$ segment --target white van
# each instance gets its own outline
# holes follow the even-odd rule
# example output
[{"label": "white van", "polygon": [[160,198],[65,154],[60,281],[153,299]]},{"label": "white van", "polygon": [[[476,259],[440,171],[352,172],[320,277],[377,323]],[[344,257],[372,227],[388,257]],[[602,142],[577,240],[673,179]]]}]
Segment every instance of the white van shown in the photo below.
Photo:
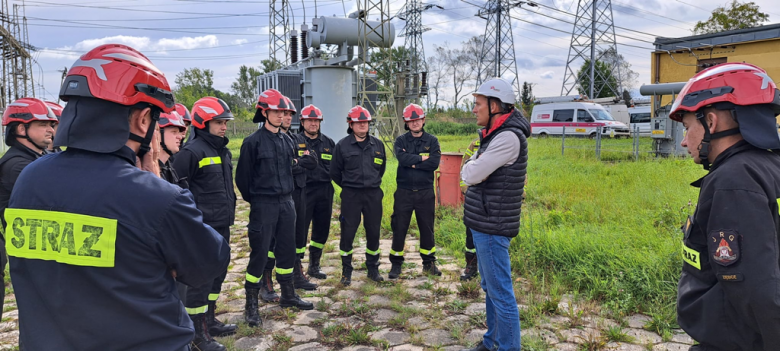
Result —
[{"label": "white van", "polygon": [[630,117],[630,126],[632,131],[639,127],[640,136],[650,136],[652,131],[651,126],[651,106],[639,106],[637,107],[633,107],[628,109]]},{"label": "white van", "polygon": [[630,133],[629,128],[626,124],[616,121],[604,107],[596,103],[580,102],[569,102],[565,103],[558,103],[542,104],[534,106],[531,118],[532,134],[538,136],[562,135],[565,127],[567,137],[573,135],[578,136],[595,137],[600,128],[602,132],[602,136],[629,137]]}]

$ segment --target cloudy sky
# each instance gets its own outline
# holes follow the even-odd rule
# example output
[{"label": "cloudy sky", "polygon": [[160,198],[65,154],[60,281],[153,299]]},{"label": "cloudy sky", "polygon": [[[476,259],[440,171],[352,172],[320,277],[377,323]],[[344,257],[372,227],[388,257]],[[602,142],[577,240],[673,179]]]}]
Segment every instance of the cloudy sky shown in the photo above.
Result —
[{"label": "cloudy sky", "polygon": [[[185,68],[198,67],[215,71],[215,87],[227,92],[241,65],[258,66],[261,60],[267,58],[269,50],[268,35],[269,14],[268,1],[236,0],[24,0],[30,43],[40,49],[35,55],[34,71],[38,96],[55,100],[62,74],[57,71],[70,66],[80,54],[98,45],[111,42],[127,44],[145,53],[168,77],[172,85],[176,74]],[[577,12],[577,0],[539,0],[544,7],[512,10],[513,30],[519,80],[535,83],[535,96],[554,96],[560,94],[567,57],[573,18],[569,13]],[[654,36],[677,37],[691,35],[690,30],[698,20],[706,20],[713,9],[727,1],[679,0],[612,0],[619,51],[639,74],[637,86],[650,81],[650,50]],[[423,13],[423,24],[432,29],[423,35],[426,53],[431,56],[434,45],[448,44],[455,46],[475,35],[485,33],[485,21],[474,15],[484,0],[428,0],[427,3],[441,5],[445,10],[433,9]],[[342,16],[357,9],[356,1],[326,0],[291,0],[296,28],[305,22],[310,24],[312,16]],[[777,0],[754,0],[770,17],[770,23],[780,22],[780,9],[770,5]],[[405,0],[390,0],[391,13],[395,14],[404,4]],[[405,23],[397,18],[394,22],[398,32]],[[403,46],[403,38],[396,38],[395,46]],[[22,0],[11,0],[10,4],[21,4]]]}]

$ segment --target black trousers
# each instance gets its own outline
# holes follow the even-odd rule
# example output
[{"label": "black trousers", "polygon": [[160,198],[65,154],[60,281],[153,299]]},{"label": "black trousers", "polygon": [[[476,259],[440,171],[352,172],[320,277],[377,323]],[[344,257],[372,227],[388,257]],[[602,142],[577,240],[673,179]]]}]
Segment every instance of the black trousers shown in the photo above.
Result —
[{"label": "black trousers", "polygon": [[[209,303],[217,300],[221,291],[221,286],[225,279],[227,273],[227,269],[223,272],[211,282],[202,286],[194,287],[188,287],[186,290],[186,297],[184,302],[186,310],[190,314],[198,314],[205,313]],[[221,228],[213,228],[219,233],[230,243],[230,227],[223,227]]]},{"label": "black trousers", "polygon": [[261,285],[260,281],[262,274],[268,263],[269,253],[273,239],[274,243],[273,251],[276,258],[276,275],[277,281],[282,282],[292,280],[292,274],[295,261],[295,239],[293,235],[296,217],[294,204],[290,195],[289,196],[275,197],[262,198],[258,201],[253,201],[251,205],[248,237],[251,250],[249,262],[247,268],[245,287],[249,289],[259,289]]},{"label": "black trousers", "polygon": [[295,187],[292,195],[295,207],[296,216],[294,233],[296,250],[297,257],[302,259],[305,253],[307,237],[307,229],[305,225],[306,220],[305,215],[307,208],[306,188]]},{"label": "black trousers", "polygon": [[353,243],[362,215],[363,223],[366,234],[367,245],[366,252],[366,266],[378,266],[380,253],[379,246],[379,241],[382,213],[382,205],[383,191],[379,188],[373,188],[357,189],[344,187],[341,193],[341,225],[340,254],[342,257],[342,262],[351,262],[353,250]]},{"label": "black trousers", "polygon": [[394,209],[391,218],[391,225],[393,232],[392,248],[389,257],[391,262],[396,264],[403,263],[404,259],[404,252],[405,241],[410,224],[413,211],[419,228],[420,240],[420,244],[419,251],[424,263],[435,262],[435,240],[434,236],[435,206],[435,194],[433,189],[415,190],[410,190],[398,188],[394,195]]},{"label": "black trousers", "polygon": [[466,227],[466,242],[465,244],[466,250],[464,251],[476,254],[476,250],[473,241],[473,234],[470,228]]},{"label": "black trousers", "polygon": [[328,239],[332,214],[334,191],[334,186],[330,183],[317,183],[307,184],[306,188],[306,207],[304,223],[304,233],[308,233],[310,224],[312,227],[311,241],[309,247],[309,251],[322,250]]}]

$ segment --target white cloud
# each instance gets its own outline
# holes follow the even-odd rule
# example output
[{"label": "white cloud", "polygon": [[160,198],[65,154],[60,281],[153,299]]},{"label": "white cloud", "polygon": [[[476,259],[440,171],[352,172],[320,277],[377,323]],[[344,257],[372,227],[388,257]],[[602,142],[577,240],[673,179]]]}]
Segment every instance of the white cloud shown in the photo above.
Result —
[{"label": "white cloud", "polygon": [[205,35],[207,36],[191,37],[184,37],[171,39],[167,38],[159,39],[152,49],[160,51],[163,51],[167,49],[181,49],[188,50],[203,47],[213,47],[218,45],[218,38],[214,35]]},{"label": "white cloud", "polygon": [[151,40],[147,37],[142,37],[118,35],[119,36],[103,37],[105,38],[88,39],[81,41],[74,45],[75,50],[87,51],[98,46],[110,43],[115,44],[123,44],[134,48],[137,50],[143,50],[149,47]]},{"label": "white cloud", "polygon": [[243,39],[237,39],[232,41],[231,44],[236,45],[242,45],[248,42],[248,41],[249,40],[241,38]]},{"label": "white cloud", "polygon": [[554,72],[552,71],[546,71],[540,75],[540,78],[545,79],[553,79],[554,76]]}]

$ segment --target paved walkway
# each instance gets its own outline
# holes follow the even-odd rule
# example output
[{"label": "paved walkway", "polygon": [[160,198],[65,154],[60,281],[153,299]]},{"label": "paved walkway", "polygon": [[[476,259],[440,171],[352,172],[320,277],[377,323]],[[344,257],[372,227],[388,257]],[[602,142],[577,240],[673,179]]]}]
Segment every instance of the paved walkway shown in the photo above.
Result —
[{"label": "paved walkway", "polygon": [[[417,350],[460,350],[479,341],[486,330],[484,296],[476,282],[462,284],[458,279],[462,268],[456,259],[439,252],[439,267],[444,273],[442,277],[429,277],[421,274],[422,262],[418,252],[418,240],[408,240],[406,246],[406,264],[400,280],[377,284],[367,280],[364,263],[365,242],[355,244],[353,283],[347,288],[340,286],[340,260],[337,247],[338,238],[331,238],[325,249],[322,265],[328,280],[312,280],[320,285],[314,292],[297,291],[307,300],[315,303],[315,311],[283,310],[272,304],[261,305],[261,312],[264,316],[264,329],[252,328],[243,323],[244,291],[243,285],[249,252],[246,227],[248,215],[248,204],[240,200],[237,210],[237,221],[232,234],[232,260],[218,305],[218,318],[240,324],[237,335],[218,339],[231,350],[280,350],[298,351],[343,350],[355,351],[372,350],[412,351]],[[643,328],[650,318],[642,315],[629,316],[620,322],[599,316],[594,308],[579,307],[570,296],[564,296],[551,314],[534,315],[532,321],[522,323],[523,350],[686,350],[694,342],[680,330],[664,338]],[[18,342],[18,323],[14,295],[6,296],[4,318],[0,326],[0,350],[14,349]],[[531,301],[538,301],[524,286],[522,279],[518,279],[517,294],[520,308],[527,312]],[[386,279],[390,267],[387,254],[390,250],[391,240],[381,240],[382,255],[380,270]],[[331,233],[338,233],[338,223],[333,221]]]}]

